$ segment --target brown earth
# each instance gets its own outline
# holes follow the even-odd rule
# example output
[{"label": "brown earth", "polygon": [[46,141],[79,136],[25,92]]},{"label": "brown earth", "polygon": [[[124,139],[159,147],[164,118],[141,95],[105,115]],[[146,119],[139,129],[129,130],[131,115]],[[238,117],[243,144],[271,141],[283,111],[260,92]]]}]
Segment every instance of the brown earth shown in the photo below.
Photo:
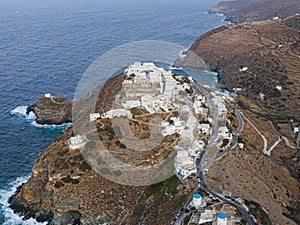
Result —
[{"label": "brown earth", "polygon": [[299,0],[238,0],[236,1],[223,1],[218,4],[210,9],[209,12],[214,13],[221,13],[226,16],[226,20],[235,23],[256,21],[269,20],[275,17],[284,18],[289,16],[293,16],[300,13],[300,4]]},{"label": "brown earth", "polygon": [[[213,164],[209,170],[208,177],[208,182],[211,187],[220,192],[224,190],[228,190],[232,191],[233,196],[241,197],[259,203],[267,212],[270,218],[270,223],[266,223],[267,219],[265,216],[260,217],[257,214],[260,224],[299,224],[299,211],[295,208],[299,206],[299,200],[300,196],[298,183],[296,179],[292,177],[290,172],[282,162],[281,157],[284,156],[289,158],[299,151],[288,147],[282,141],[272,152],[270,157],[263,154],[262,150],[263,146],[263,141],[261,137],[247,121],[239,139],[244,143],[244,149],[237,148],[230,150],[227,155]],[[273,125],[269,121],[259,118],[252,112],[244,110],[244,113],[247,117],[263,134],[268,141],[268,148],[270,148],[281,134],[274,129]]]},{"label": "brown earth", "polygon": [[[222,26],[199,37],[193,44],[188,55],[195,54],[202,59],[209,65],[210,69],[219,73],[219,81],[220,85],[232,91],[235,88],[242,88],[240,93],[255,101],[267,114],[266,116],[273,119],[284,120],[291,118],[300,120],[300,81],[299,77],[300,71],[300,15],[283,20],[256,22]],[[243,67],[248,67],[248,71],[242,72],[238,70]],[[280,86],[281,90],[275,87]],[[260,94],[264,96],[262,100]]]}]

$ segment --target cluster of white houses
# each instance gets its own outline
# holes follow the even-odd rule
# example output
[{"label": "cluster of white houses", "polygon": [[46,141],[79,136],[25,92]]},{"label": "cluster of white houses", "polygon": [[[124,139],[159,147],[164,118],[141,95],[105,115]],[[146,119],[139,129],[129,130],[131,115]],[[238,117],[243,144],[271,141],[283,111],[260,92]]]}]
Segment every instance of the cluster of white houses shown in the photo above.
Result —
[{"label": "cluster of white houses", "polygon": [[[175,103],[175,99],[179,96],[179,92],[189,87],[186,83],[179,84],[177,80],[173,76],[172,72],[167,71],[163,68],[157,67],[152,63],[148,62],[143,63],[137,62],[128,67],[125,71],[126,79],[122,84],[122,90],[120,94],[120,100],[122,105],[125,109],[129,109],[137,107],[143,107],[151,114],[162,112],[168,112],[173,110],[177,107]],[[188,78],[191,80],[193,78]]]},{"label": "cluster of white houses", "polygon": [[227,109],[224,102],[225,98],[226,97],[219,92],[217,91],[213,92],[211,92],[213,104],[217,106],[218,108],[218,117],[221,118],[225,118],[227,114]]},{"label": "cluster of white houses", "polygon": [[[209,196],[204,196],[204,198],[201,194],[197,193],[193,195],[192,201],[188,204],[187,208],[193,212],[189,220],[188,225],[199,225],[203,224],[222,225],[227,225],[240,224],[241,219],[234,206],[225,203],[215,202],[213,201],[217,199],[210,194]],[[248,208],[244,204],[242,206]],[[232,194],[229,192],[229,197]]]},{"label": "cluster of white houses", "polygon": [[[168,118],[168,121],[162,121],[161,124],[163,137],[176,133],[180,135],[180,139],[178,145],[174,147],[177,152],[174,165],[176,174],[183,178],[188,176],[196,171],[195,160],[197,156],[205,147],[205,143],[197,138],[198,134],[209,134],[211,131],[211,126],[212,118],[208,117],[209,110],[207,104],[206,96],[199,94],[192,93],[193,98],[190,97],[190,87],[189,83],[194,81],[191,77],[186,77],[176,76],[162,68],[155,66],[155,64],[148,62],[136,62],[129,66],[125,71],[126,78],[123,82],[121,91],[116,97],[116,101],[119,105],[117,109],[112,109],[102,114],[96,113],[90,114],[90,122],[100,118],[110,118],[121,117],[132,118],[131,108],[142,107],[150,114],[165,112],[177,111],[179,115]],[[227,112],[222,96],[217,93],[212,93],[212,102],[217,105],[219,110],[219,116],[224,117]],[[84,140],[79,136],[71,138],[68,142],[70,148],[74,149],[84,146]],[[218,131],[220,136],[230,139],[230,134],[225,126]],[[206,117],[206,123],[199,123],[196,116]]]}]

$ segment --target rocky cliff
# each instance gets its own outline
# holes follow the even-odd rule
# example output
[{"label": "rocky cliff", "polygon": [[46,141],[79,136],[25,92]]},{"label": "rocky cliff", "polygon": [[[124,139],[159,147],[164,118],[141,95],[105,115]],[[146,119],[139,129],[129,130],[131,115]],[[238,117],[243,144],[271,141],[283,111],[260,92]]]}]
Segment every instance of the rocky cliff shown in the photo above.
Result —
[{"label": "rocky cliff", "polygon": [[46,124],[60,125],[60,124],[72,122],[72,102],[65,98],[62,98],[50,96],[48,97],[42,97],[39,101],[27,107],[27,113],[28,115],[31,111],[32,112],[36,115],[36,122],[43,125]]},{"label": "rocky cliff", "polygon": [[[119,225],[124,224],[137,225],[141,220],[145,224],[155,224],[160,225],[168,224],[172,219],[175,213],[180,209],[182,204],[188,198],[188,193],[183,191],[183,187],[175,176],[161,183],[145,187],[128,186],[115,183],[105,178],[91,168],[79,150],[70,150],[66,141],[74,135],[72,125],[41,154],[32,169],[32,175],[29,180],[18,189],[15,195],[9,199],[10,205],[14,212],[24,216],[24,220],[35,217],[37,221],[47,221],[49,225],[83,224],[87,225],[104,224]],[[110,109],[114,101],[114,97],[121,87],[123,77],[119,76],[109,80],[103,87],[101,91],[95,90],[86,98],[79,102],[81,108],[85,110],[89,105],[89,98],[95,95],[99,96],[96,106],[96,110]],[[117,157],[131,157],[131,151],[117,139],[109,119],[99,119],[96,123],[100,138],[109,151]],[[173,151],[171,147],[177,140],[176,135],[165,139],[163,143],[153,150],[143,152],[142,156],[153,154],[149,163],[153,163]],[[147,127],[140,127],[137,122],[130,124],[140,137],[145,133]],[[114,176],[120,176],[120,171],[114,171]],[[50,99],[42,99],[43,103],[51,101]],[[141,165],[143,163],[137,159],[136,163]],[[96,162],[101,163],[100,157]],[[82,115],[88,119],[87,114]],[[111,173],[104,170],[103,173]],[[85,112],[76,112],[80,114]]]},{"label": "rocky cliff", "polygon": [[191,54],[195,54],[205,62],[210,68],[210,69],[219,73],[219,84],[232,91],[238,89],[240,93],[256,101],[260,107],[267,112],[267,117],[271,119],[300,119],[300,98],[298,93],[300,93],[300,81],[299,77],[300,71],[300,62],[299,58],[300,54],[300,16],[295,16],[282,20],[265,21],[228,25],[224,26],[211,31],[199,37],[193,44],[190,50]]},{"label": "rocky cliff", "polygon": [[218,4],[210,9],[209,12],[214,13],[221,13],[226,16],[226,20],[235,23],[256,21],[269,20],[275,17],[283,18],[295,15],[300,13],[300,4],[299,0],[238,0],[234,1],[223,1]]}]

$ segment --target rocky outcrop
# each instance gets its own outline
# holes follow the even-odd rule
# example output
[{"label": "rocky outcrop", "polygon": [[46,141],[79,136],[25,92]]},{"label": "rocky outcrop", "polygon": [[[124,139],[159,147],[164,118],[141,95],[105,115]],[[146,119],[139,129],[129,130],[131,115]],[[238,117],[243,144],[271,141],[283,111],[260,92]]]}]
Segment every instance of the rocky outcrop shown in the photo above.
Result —
[{"label": "rocky outcrop", "polygon": [[36,121],[37,123],[42,125],[47,124],[56,125],[60,125],[60,124],[72,122],[72,102],[65,98],[62,98],[50,96],[48,97],[43,97],[38,101],[32,105],[28,106],[26,114],[27,113],[28,115],[31,111],[32,112],[36,115]]},{"label": "rocky outcrop", "polygon": [[226,16],[226,20],[235,23],[256,21],[269,20],[273,19],[274,17],[285,18],[289,16],[293,16],[300,13],[300,5],[299,0],[238,0],[234,1],[223,1],[218,4],[210,9],[209,12],[214,13],[221,13]]},{"label": "rocky outcrop", "polygon": [[[139,224],[139,221],[143,220],[145,224],[154,224],[161,225],[169,223],[176,212],[181,206],[180,198],[186,197],[183,192],[183,187],[177,191],[176,187],[180,182],[174,175],[168,183],[169,187],[175,187],[175,190],[168,190],[165,182],[148,187],[148,191],[144,192],[147,187],[122,185],[109,180],[102,176],[91,168],[79,150],[72,150],[68,148],[67,140],[74,135],[72,124],[60,137],[47,147],[39,157],[32,169],[32,175],[29,180],[18,189],[14,196],[9,199],[10,205],[14,212],[23,216],[24,220],[34,218],[38,221],[43,222],[47,221],[49,225],[64,225],[68,224],[77,225],[81,224],[88,225],[103,224],[120,225],[124,224],[133,225]],[[87,98],[80,100],[81,111],[76,114],[87,118],[85,111],[87,107],[91,106],[89,98],[95,95],[99,97],[96,105],[96,109],[110,109],[114,102],[114,97],[120,90],[122,82],[122,76],[112,78],[104,84],[101,92],[94,90]],[[127,157],[131,155],[132,151],[124,145],[120,145],[112,127],[112,123],[107,119],[100,119],[97,123],[97,130],[107,149],[117,157]],[[169,154],[172,150],[171,146],[174,141],[171,137],[155,149],[144,153],[153,155],[152,160],[159,160],[155,157],[161,157],[162,153]],[[113,171],[114,176],[125,176],[119,171]],[[159,202],[150,200],[155,199],[153,195],[159,195]],[[39,102],[48,103],[49,99],[44,99]],[[100,165],[102,163],[100,158],[95,157]],[[103,173],[111,173],[104,169]],[[90,150],[90,154],[94,153]]]},{"label": "rocky outcrop", "polygon": [[299,61],[300,49],[300,35],[299,31],[300,21],[300,16],[296,16],[281,20],[266,21],[227,25],[209,32],[199,37],[193,44],[190,50],[205,62],[210,68],[210,69],[219,73],[218,77],[220,85],[232,91],[236,88],[241,89],[240,93],[257,102],[262,109],[267,112],[266,116],[270,119],[285,120],[293,118],[300,120],[300,104],[299,95],[295,94],[300,92],[300,65]]}]

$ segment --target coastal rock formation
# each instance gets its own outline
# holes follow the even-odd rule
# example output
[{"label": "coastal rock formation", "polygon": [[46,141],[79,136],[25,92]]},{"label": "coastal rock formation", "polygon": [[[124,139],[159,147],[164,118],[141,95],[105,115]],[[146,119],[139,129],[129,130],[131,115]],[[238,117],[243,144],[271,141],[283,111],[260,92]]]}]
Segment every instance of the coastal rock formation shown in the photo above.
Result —
[{"label": "coastal rock formation", "polygon": [[[26,219],[33,218],[41,222],[47,221],[49,225],[83,224],[88,225],[103,224],[120,225],[124,224],[135,225],[142,221],[146,224],[154,224],[161,225],[169,223],[174,215],[181,207],[182,201],[188,197],[180,185],[180,181],[174,176],[163,182],[146,187],[127,186],[116,183],[105,178],[91,168],[79,150],[71,150],[66,141],[74,135],[72,125],[60,137],[47,147],[39,157],[32,169],[32,175],[29,180],[18,189],[14,196],[9,199],[10,207],[17,213],[21,215]],[[83,111],[76,114],[87,118],[85,111],[90,105],[89,101],[90,97],[97,96],[96,110],[110,109],[114,102],[114,97],[120,90],[123,79],[123,76],[117,76],[106,82],[100,92],[96,90],[92,91],[89,96],[78,103]],[[102,142],[111,153],[118,157],[130,157],[130,150],[119,142],[112,127],[112,123],[107,119],[100,119],[95,122]],[[164,155],[173,151],[171,147],[173,142],[176,142],[176,136],[169,136],[162,144],[152,151],[146,151],[142,154],[154,154],[151,163]],[[145,127],[137,128],[137,124],[131,124],[132,128],[146,130]],[[121,176],[120,171],[113,171],[114,176]],[[110,173],[107,169],[103,167],[103,173]],[[101,165],[101,157],[96,161]],[[42,101],[48,102],[49,98]],[[136,131],[140,134],[144,133]]]},{"label": "coastal rock formation", "polygon": [[265,116],[271,119],[284,120],[295,118],[300,119],[300,101],[298,93],[300,93],[300,65],[299,61],[300,51],[300,15],[282,20],[276,20],[237,24],[224,26],[211,31],[199,37],[193,44],[190,51],[202,58],[206,64],[208,64],[211,70],[218,72],[219,84],[232,91],[237,90],[242,94],[257,102],[259,106],[267,112]]},{"label": "coastal rock formation", "polygon": [[234,23],[246,22],[266,20],[270,20],[277,17],[280,18],[284,18],[289,16],[293,16],[300,12],[300,4],[299,0],[239,0],[235,1],[223,1],[218,4],[210,9],[209,12],[214,13],[220,13],[226,15],[226,21],[230,21]]},{"label": "coastal rock formation", "polygon": [[65,98],[62,98],[50,96],[44,96],[35,103],[29,106],[28,105],[27,112],[25,113],[30,114],[28,113],[33,112],[36,116],[36,121],[37,123],[42,125],[47,124],[56,125],[60,125],[60,124],[72,122],[72,102]]}]

